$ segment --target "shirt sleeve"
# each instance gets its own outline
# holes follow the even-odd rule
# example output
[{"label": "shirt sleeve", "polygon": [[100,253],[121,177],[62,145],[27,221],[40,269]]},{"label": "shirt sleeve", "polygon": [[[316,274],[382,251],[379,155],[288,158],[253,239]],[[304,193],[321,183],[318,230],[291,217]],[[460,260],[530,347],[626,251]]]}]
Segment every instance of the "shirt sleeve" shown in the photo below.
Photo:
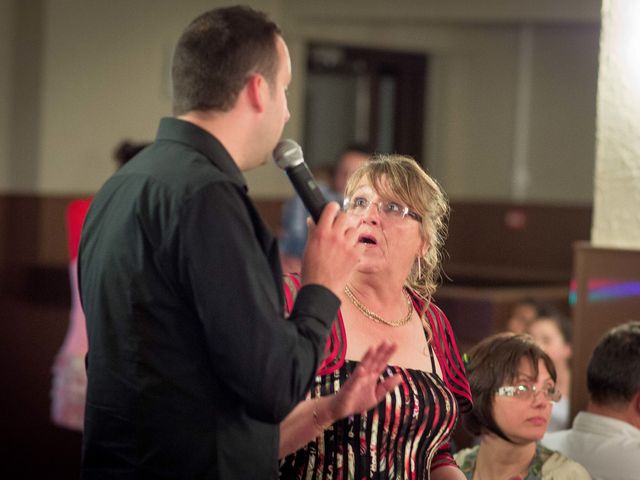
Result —
[{"label": "shirt sleeve", "polygon": [[284,321],[283,302],[280,284],[280,271],[270,263],[270,259],[277,258],[277,245],[240,187],[222,181],[200,189],[184,206],[180,217],[179,240],[181,282],[190,296],[204,330],[205,339],[215,374],[244,403],[252,416],[261,421],[277,423],[302,399],[309,388],[316,369],[322,359],[325,342],[340,301],[330,290],[318,285],[307,285],[299,291],[291,316],[295,321]]},{"label": "shirt sleeve", "polygon": [[[340,310],[337,317],[332,325],[330,334],[326,341],[324,349],[322,362],[316,373],[318,375],[327,375],[341,368],[345,361],[346,355],[346,337],[344,324]],[[289,318],[293,308],[296,297],[301,287],[301,282],[300,275],[296,273],[286,273],[283,278],[283,285],[285,300],[284,306],[286,318]]]},{"label": "shirt sleeve", "polygon": [[458,466],[452,455],[450,444],[448,442],[441,445],[434,456],[431,465],[430,470],[431,472],[439,468],[446,466],[454,467],[458,468]]},{"label": "shirt sleeve", "polygon": [[77,259],[80,239],[83,223],[90,205],[91,200],[90,198],[73,200],[67,207],[66,211],[67,233],[69,259],[72,261]]}]

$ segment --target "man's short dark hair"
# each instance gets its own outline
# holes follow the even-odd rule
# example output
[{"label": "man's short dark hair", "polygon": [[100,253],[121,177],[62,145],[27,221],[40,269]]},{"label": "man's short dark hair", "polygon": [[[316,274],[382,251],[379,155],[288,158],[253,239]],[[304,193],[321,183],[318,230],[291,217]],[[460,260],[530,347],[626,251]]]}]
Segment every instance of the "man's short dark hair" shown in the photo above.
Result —
[{"label": "man's short dark hair", "polygon": [[528,334],[515,334],[508,331],[485,338],[468,352],[469,359],[466,369],[473,400],[473,410],[463,417],[464,426],[472,435],[477,436],[485,433],[492,432],[507,441],[513,442],[499,427],[495,421],[493,409],[496,390],[500,387],[516,381],[519,375],[518,369],[523,358],[530,361],[534,375],[538,375],[539,360],[542,360],[553,381],[557,379],[555,367],[551,359]]},{"label": "man's short dark hair", "polygon": [[172,70],[173,94],[173,114],[179,115],[192,111],[228,111],[234,104],[240,92],[251,74],[258,73],[264,76],[270,86],[274,86],[279,64],[276,43],[277,35],[281,34],[280,28],[263,13],[244,6],[237,6],[211,10],[197,17],[182,34],[174,51]]},{"label": "man's short dark hair", "polygon": [[640,321],[631,321],[611,329],[605,334],[592,353],[587,370],[587,386],[592,401],[597,404],[606,405],[625,404],[632,400],[633,396],[640,391]]}]

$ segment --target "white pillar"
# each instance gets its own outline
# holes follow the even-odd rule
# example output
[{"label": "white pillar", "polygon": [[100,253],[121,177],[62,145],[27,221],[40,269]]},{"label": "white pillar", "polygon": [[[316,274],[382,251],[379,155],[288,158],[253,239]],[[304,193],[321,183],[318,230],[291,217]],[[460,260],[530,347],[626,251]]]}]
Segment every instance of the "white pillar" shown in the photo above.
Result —
[{"label": "white pillar", "polygon": [[592,246],[640,250],[640,0],[603,0],[597,104],[596,163]]}]

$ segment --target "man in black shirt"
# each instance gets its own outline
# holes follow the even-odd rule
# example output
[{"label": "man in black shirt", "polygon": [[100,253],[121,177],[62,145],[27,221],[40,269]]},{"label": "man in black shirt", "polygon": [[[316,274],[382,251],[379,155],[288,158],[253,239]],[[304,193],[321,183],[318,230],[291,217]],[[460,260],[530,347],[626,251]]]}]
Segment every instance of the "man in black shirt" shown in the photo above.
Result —
[{"label": "man in black shirt", "polygon": [[310,236],[302,271],[303,285],[289,321],[283,319],[283,295],[277,243],[250,199],[242,172],[267,162],[289,117],[285,92],[291,78],[290,56],[277,26],[260,13],[247,8],[233,7],[208,11],[189,24],[176,47],[172,69],[175,117],[162,119],[155,142],[112,176],[95,196],[84,225],[79,256],[80,289],[89,331],[88,382],[82,469],[84,478],[268,478],[277,474],[278,424],[303,397],[321,360],[327,335],[338,308],[338,296],[359,259],[362,246],[357,244],[357,230],[334,202],[328,205]]}]

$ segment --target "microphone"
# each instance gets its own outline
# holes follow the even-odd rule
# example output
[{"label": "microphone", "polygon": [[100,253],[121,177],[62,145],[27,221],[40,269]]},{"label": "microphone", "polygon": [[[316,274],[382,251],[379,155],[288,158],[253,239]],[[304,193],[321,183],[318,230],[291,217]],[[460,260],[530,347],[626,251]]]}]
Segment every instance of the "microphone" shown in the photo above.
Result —
[{"label": "microphone", "polygon": [[322,211],[326,205],[327,201],[320,189],[307,165],[304,161],[302,149],[296,142],[290,139],[284,139],[278,143],[273,152],[273,157],[277,165],[281,168],[285,170],[291,183],[315,222],[317,223]]}]

